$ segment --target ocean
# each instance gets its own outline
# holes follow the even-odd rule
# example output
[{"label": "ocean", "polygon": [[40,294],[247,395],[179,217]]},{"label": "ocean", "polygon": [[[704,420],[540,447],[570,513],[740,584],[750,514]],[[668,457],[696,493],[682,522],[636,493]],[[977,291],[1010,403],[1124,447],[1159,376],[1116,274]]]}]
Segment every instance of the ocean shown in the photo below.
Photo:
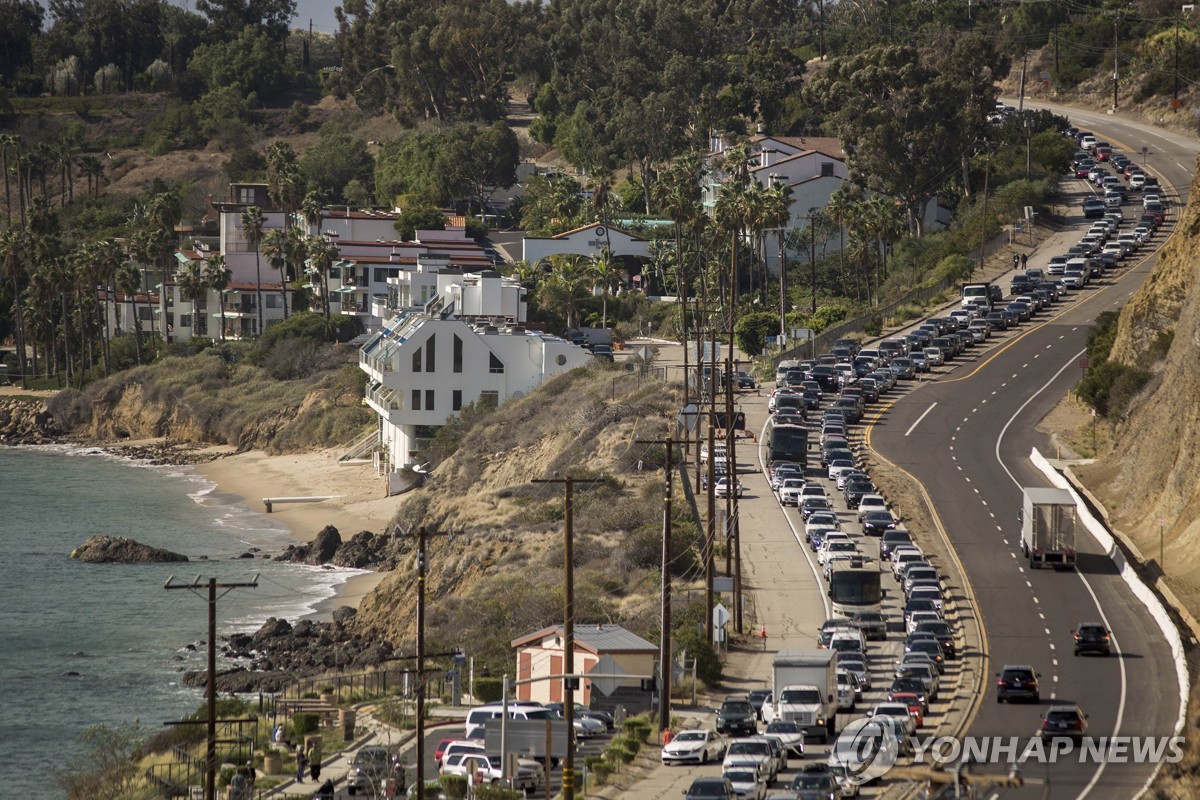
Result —
[{"label": "ocean", "polygon": [[[184,716],[203,704],[202,691],[181,686],[182,672],[205,667],[206,592],[162,589],[172,574],[176,583],[215,577],[224,582],[249,582],[258,573],[258,587],[228,591],[217,602],[218,635],[257,629],[269,616],[297,619],[318,609],[355,570],[335,570],[237,557],[253,546],[273,556],[295,540],[283,525],[221,493],[189,467],[152,467],[113,457],[93,449],[66,447],[0,448],[0,702],[3,731],[0,738],[0,795],[6,797],[59,798],[52,777],[84,752],[76,737],[92,725],[137,722],[146,734],[161,731],[164,722]],[[71,561],[69,553],[93,534],[119,535],[189,556],[187,564],[103,565]]]}]

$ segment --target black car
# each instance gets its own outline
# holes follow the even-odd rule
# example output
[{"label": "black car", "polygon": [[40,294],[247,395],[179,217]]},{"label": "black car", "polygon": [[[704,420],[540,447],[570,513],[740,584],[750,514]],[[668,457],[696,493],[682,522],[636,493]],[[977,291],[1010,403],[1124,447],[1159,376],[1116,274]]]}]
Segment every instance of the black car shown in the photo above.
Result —
[{"label": "black car", "polygon": [[863,495],[875,492],[875,488],[869,480],[856,480],[847,482],[844,488],[844,496],[848,506],[857,507],[859,504]]},{"label": "black car", "polygon": [[890,559],[893,550],[898,546],[912,543],[911,537],[907,530],[893,528],[883,533],[881,537],[880,548],[880,554],[882,559]]},{"label": "black car", "polygon": [[756,389],[756,384],[754,379],[749,373],[742,371],[738,371],[733,374],[736,388],[743,389]]},{"label": "black car", "polygon": [[919,623],[916,628],[917,633],[931,633],[941,645],[945,658],[952,661],[956,656],[956,648],[953,629],[948,622],[937,620],[927,620]]},{"label": "black car", "polygon": [[683,792],[685,800],[736,800],[737,796],[729,780],[723,777],[713,777],[711,778],[696,778],[688,789]]},{"label": "black car", "polygon": [[793,778],[789,786],[789,791],[795,793],[800,800],[840,800],[842,796],[839,783],[827,764],[815,764],[807,767]]},{"label": "black car", "polygon": [[760,721],[762,718],[762,709],[765,704],[770,704],[772,697],[772,691],[768,689],[751,690],[748,694],[747,700],[754,709]]},{"label": "black car", "polygon": [[905,652],[908,653],[912,652],[923,653],[929,656],[940,674],[945,670],[945,655],[939,642],[934,638],[911,641],[905,645]]},{"label": "black car", "polygon": [[853,624],[861,630],[865,638],[869,640],[886,640],[888,628],[887,618],[879,612],[857,612],[852,619]]},{"label": "black car", "polygon": [[889,695],[899,693],[911,693],[916,694],[926,708],[928,707],[928,691],[925,683],[920,677],[899,677],[894,680],[889,691]]},{"label": "black car", "polygon": [[716,727],[717,732],[731,736],[751,736],[757,734],[757,721],[758,715],[750,702],[744,699],[727,699],[717,712]]},{"label": "black car", "polygon": [[895,528],[896,522],[891,513],[887,511],[872,511],[866,513],[863,519],[862,526],[863,534],[867,536],[880,536],[889,529]]},{"label": "black car", "polygon": [[1082,653],[1096,653],[1107,656],[1111,653],[1110,640],[1110,632],[1102,623],[1080,623],[1072,633],[1074,641],[1074,655],[1078,656]]},{"label": "black car", "polygon": [[1030,665],[1005,665],[1000,673],[996,673],[997,681],[996,695],[998,703],[1018,699],[1022,699],[1036,703],[1040,701],[1040,693],[1038,679],[1041,675],[1036,673]]},{"label": "black car", "polygon": [[922,598],[918,598],[907,601],[904,607],[904,617],[906,625],[909,619],[914,612],[921,611],[932,611],[940,615],[940,611],[931,599]]}]

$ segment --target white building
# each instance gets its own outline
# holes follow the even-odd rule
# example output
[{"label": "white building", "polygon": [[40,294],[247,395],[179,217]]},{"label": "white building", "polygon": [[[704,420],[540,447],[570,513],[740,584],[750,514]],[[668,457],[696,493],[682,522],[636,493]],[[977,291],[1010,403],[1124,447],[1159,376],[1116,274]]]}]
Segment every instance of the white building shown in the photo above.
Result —
[{"label": "white building", "polygon": [[389,293],[385,311],[392,315],[360,350],[360,366],[369,377],[365,402],[379,415],[377,464],[389,477],[389,491],[395,491],[400,484],[398,470],[422,462],[420,453],[441,425],[471,403],[499,404],[537,388],[547,378],[591,362],[590,352],[558,337],[526,329],[525,289],[517,282],[493,271],[469,272],[447,269],[430,272],[420,268],[389,279]]},{"label": "white building", "polygon": [[522,259],[533,265],[553,255],[570,254],[596,258],[603,249],[608,249],[614,258],[631,257],[646,259],[650,257],[649,240],[618,228],[596,222],[549,237],[524,237]]}]

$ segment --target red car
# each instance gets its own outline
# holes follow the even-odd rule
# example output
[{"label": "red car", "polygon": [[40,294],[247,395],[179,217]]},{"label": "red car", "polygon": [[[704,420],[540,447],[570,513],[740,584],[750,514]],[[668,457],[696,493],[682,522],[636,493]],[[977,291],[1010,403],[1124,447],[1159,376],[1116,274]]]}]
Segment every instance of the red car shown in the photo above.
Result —
[{"label": "red car", "polygon": [[889,693],[889,701],[903,704],[907,706],[914,725],[918,728],[922,727],[924,716],[924,709],[920,699],[915,693],[901,692]]},{"label": "red car", "polygon": [[435,762],[440,764],[446,749],[447,745],[457,740],[453,738],[442,738],[439,742],[435,749],[434,756]]}]

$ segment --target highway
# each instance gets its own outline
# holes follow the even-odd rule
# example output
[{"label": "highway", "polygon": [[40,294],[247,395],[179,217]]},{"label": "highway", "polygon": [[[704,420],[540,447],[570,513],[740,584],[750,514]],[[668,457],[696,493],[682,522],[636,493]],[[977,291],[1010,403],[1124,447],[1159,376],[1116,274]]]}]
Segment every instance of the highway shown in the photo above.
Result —
[{"label": "highway", "polygon": [[[979,605],[986,634],[990,675],[1006,664],[1032,664],[1041,674],[1041,705],[998,704],[995,699],[993,677],[968,733],[977,736],[1034,736],[1042,714],[1052,702],[1078,703],[1089,716],[1090,736],[1170,736],[1175,728],[1179,703],[1175,666],[1159,630],[1093,539],[1081,530],[1077,572],[1029,571],[1019,549],[1020,485],[1049,485],[1027,460],[1033,446],[1054,458],[1054,448],[1036,426],[1078,380],[1088,327],[1099,311],[1119,309],[1145,279],[1157,259],[1154,253],[1071,300],[1044,312],[997,347],[967,359],[941,380],[914,388],[888,408],[869,434],[871,447],[923,484],[963,563]],[[1173,196],[1172,218],[1176,220],[1187,199],[1200,142],[1114,116],[1026,102],[1027,106],[1051,108],[1145,163]],[[1137,797],[1153,774],[1153,764],[1080,763],[1075,759],[1024,772],[1031,785],[1004,793],[1003,797],[1073,800]],[[1118,653],[1110,658],[1073,657],[1070,632],[1079,622],[1102,621],[1112,630]],[[1041,266],[1083,234],[1079,231],[1038,249],[1028,266]],[[1078,211],[1070,222],[1083,222]]]}]

